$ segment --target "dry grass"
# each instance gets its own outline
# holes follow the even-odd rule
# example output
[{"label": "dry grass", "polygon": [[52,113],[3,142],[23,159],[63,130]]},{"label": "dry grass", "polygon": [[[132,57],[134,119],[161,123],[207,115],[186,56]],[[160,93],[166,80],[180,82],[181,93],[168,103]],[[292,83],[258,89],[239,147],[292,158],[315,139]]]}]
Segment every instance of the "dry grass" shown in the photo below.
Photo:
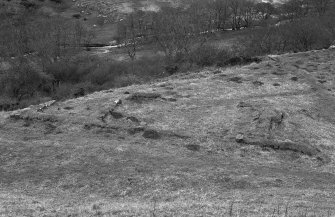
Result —
[{"label": "dry grass", "polygon": [[[0,113],[0,212],[2,216],[223,216],[332,216],[335,211],[334,200],[334,142],[335,138],[334,99],[334,49],[264,58],[263,63],[228,69],[208,69],[200,72],[173,76],[152,84],[140,85],[93,93],[84,97],[57,103],[39,113],[37,106],[12,113]],[[295,152],[264,149],[254,146],[237,144],[235,137],[240,133],[253,138],[285,139],[301,143],[305,142],[319,149],[331,159],[331,163],[323,163],[315,156],[307,156]],[[279,111],[285,112],[287,116],[282,123],[270,130],[268,121]],[[139,101],[126,100],[132,94],[141,95],[137,92],[156,94],[160,96]],[[159,137],[145,138],[141,135],[148,129]],[[115,105],[116,99],[121,99],[123,104]],[[327,82],[319,83],[320,74]],[[122,115],[114,116],[115,112]]]}]

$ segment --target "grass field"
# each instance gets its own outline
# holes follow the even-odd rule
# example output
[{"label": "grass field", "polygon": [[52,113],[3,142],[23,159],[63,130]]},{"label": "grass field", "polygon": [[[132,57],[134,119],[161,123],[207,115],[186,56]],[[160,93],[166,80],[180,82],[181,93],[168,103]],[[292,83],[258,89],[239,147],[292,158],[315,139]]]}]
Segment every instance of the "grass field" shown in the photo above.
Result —
[{"label": "grass field", "polygon": [[[23,110],[0,113],[0,216],[333,216],[335,212],[335,191],[334,148],[335,134],[334,63],[335,49],[265,57],[261,63],[235,68],[209,68],[199,72],[173,76],[153,83],[98,92],[79,98],[53,104],[49,107],[33,106]],[[242,135],[255,141],[289,141],[301,145],[287,150],[255,142],[249,144],[237,142],[236,135]],[[308,154],[303,149],[310,147],[317,149],[317,153]],[[278,113],[284,114],[282,120],[272,125]],[[121,104],[114,103],[119,99],[123,100]]]}]

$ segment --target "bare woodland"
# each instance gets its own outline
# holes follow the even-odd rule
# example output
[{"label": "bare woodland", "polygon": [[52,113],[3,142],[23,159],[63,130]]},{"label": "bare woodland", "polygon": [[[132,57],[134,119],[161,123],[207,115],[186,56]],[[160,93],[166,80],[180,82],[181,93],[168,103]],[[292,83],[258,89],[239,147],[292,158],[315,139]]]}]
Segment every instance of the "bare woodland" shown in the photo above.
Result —
[{"label": "bare woodland", "polygon": [[[144,11],[136,9],[132,13],[124,15],[117,23],[117,35],[115,39],[129,58],[131,63],[111,62],[83,55],[83,47],[90,45],[96,36],[94,29],[86,27],[80,19],[80,15],[76,14],[70,19],[57,15],[50,16],[41,10],[43,2],[27,1],[22,1],[16,4],[4,3],[0,10],[1,21],[0,44],[1,61],[12,66],[6,70],[1,69],[0,85],[3,101],[7,103],[24,106],[41,98],[50,98],[60,99],[70,97],[77,91],[84,89],[88,92],[94,90],[129,85],[136,81],[152,79],[180,71],[184,71],[196,66],[200,67],[212,65],[218,65],[222,66],[232,58],[240,57],[247,58],[265,54],[304,51],[329,47],[334,39],[335,31],[334,22],[334,2],[330,0],[293,0],[278,2],[264,2],[248,0],[195,0],[185,2],[184,7],[162,7],[158,12]],[[238,44],[233,44],[229,49],[213,47],[213,41],[218,40],[223,35],[227,35],[241,31]],[[160,51],[165,54],[156,60],[136,58],[138,51],[146,47],[154,51]],[[51,1],[59,9],[69,7],[64,1]],[[155,66],[149,69],[150,61],[156,62]]]}]

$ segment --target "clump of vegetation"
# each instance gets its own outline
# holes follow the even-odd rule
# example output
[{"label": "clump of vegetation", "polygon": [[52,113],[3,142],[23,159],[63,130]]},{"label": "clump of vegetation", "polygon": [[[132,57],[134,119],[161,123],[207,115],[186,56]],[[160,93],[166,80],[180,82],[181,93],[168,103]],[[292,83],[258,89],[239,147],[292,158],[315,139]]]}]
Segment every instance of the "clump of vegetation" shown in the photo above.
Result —
[{"label": "clump of vegetation", "polygon": [[255,55],[261,55],[275,53],[293,52],[304,51],[315,49],[320,49],[329,47],[335,35],[332,33],[332,29],[328,27],[326,23],[324,23],[322,19],[316,18],[312,18],[308,17],[301,19],[297,20],[284,24],[277,26],[273,26],[261,29],[256,31],[250,36],[250,40],[246,42],[246,53],[252,56]]}]

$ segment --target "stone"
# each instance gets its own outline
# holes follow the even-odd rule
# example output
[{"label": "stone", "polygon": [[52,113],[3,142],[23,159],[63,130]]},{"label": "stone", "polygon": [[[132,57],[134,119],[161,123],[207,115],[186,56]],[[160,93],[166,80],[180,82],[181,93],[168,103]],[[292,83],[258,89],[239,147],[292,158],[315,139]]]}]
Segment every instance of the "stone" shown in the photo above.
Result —
[{"label": "stone", "polygon": [[121,105],[122,104],[122,100],[120,99],[118,99],[113,102],[115,102],[115,106]]},{"label": "stone", "polygon": [[235,141],[238,143],[244,143],[244,135],[242,134],[238,134],[237,136],[236,134]]}]

